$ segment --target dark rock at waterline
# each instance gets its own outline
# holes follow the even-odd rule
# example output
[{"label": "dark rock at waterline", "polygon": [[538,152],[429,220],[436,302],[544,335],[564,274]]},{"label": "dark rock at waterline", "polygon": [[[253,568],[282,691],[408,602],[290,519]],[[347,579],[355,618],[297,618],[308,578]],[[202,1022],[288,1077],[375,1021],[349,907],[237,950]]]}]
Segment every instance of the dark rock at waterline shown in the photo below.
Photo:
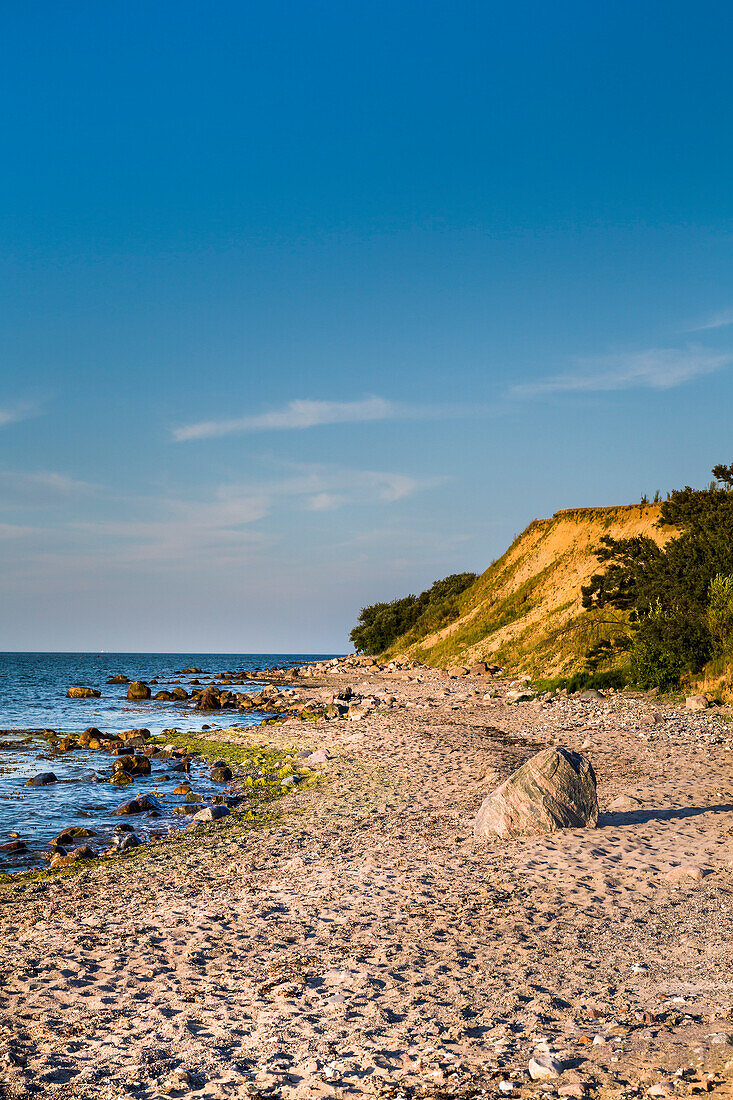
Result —
[{"label": "dark rock at waterline", "polygon": [[53,846],[59,846],[68,847],[76,840],[90,837],[96,835],[93,830],[89,830],[83,827],[68,827],[56,836],[50,843]]},{"label": "dark rock at waterline", "polygon": [[151,691],[149,685],[141,681],[134,681],[129,684],[127,695],[128,700],[135,701],[140,701],[149,700],[151,696]]},{"label": "dark rock at waterline", "polygon": [[51,772],[41,773],[29,779],[24,785],[26,787],[35,788],[56,783],[58,780],[55,774]]},{"label": "dark rock at waterline", "polygon": [[133,832],[134,830],[133,826],[128,823],[124,822],[118,824],[114,829],[114,834],[119,834]]},{"label": "dark rock at waterline", "polygon": [[175,701],[175,697],[170,691],[164,690],[156,692],[153,698],[157,701]]},{"label": "dark rock at waterline", "polygon": [[214,767],[210,774],[210,780],[217,782],[223,782],[231,780],[234,775],[231,770],[227,765]]},{"label": "dark rock at waterline", "polygon": [[177,687],[172,690],[171,695],[177,700],[182,701],[188,699],[188,693],[183,687]]},{"label": "dark rock at waterline", "polygon": [[0,846],[0,852],[5,853],[10,853],[27,851],[27,846],[22,840],[15,840]]},{"label": "dark rock at waterline", "polygon": [[115,685],[116,684],[129,684],[129,679],[125,676],[121,674],[117,674],[106,681],[107,684]]},{"label": "dark rock at waterline", "polygon": [[127,816],[150,811],[157,811],[158,807],[156,801],[148,795],[141,795],[123,804],[113,811],[113,815]]},{"label": "dark rock at waterline", "polygon": [[141,845],[140,839],[132,832],[130,833],[120,834],[114,837],[116,847],[120,851],[125,851]]},{"label": "dark rock at waterline", "polygon": [[77,686],[73,686],[68,689],[66,697],[68,698],[75,699],[96,698],[101,696],[101,692],[100,690],[87,687]]}]

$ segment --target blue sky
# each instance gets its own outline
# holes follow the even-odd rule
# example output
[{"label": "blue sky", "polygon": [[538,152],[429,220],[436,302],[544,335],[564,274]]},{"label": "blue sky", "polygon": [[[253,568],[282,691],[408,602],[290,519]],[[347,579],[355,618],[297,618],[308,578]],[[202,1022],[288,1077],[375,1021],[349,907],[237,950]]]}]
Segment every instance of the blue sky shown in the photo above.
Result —
[{"label": "blue sky", "polygon": [[730,461],[733,396],[733,70],[730,65],[733,13],[729,5],[444,2],[104,3],[6,5],[0,47],[2,142],[0,245],[0,649],[341,651],[361,605],[423,588],[449,572],[484,569],[529,521],[563,507],[630,502],[657,490],[707,482],[712,464]]}]

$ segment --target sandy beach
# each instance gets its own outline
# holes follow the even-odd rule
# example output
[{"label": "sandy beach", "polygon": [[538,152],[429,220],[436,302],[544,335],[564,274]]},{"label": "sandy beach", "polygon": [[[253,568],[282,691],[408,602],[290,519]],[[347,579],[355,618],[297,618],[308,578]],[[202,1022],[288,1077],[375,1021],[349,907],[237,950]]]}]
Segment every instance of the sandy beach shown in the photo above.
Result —
[{"label": "sandy beach", "polygon": [[[507,704],[507,683],[426,671],[388,675],[359,670],[310,680],[298,693],[323,703],[344,686],[395,698],[359,721],[295,721],[250,731],[255,739],[302,749],[327,749],[322,784],[279,801],[269,824],[255,829],[233,816],[154,843],[98,867],[0,886],[3,953],[0,965],[0,1096],[142,1100],[173,1096],[307,1098],[583,1095],[660,1097],[705,1092],[730,1095],[726,1077],[733,1065],[733,726],[717,708],[699,712],[621,691],[588,703],[575,697]],[[601,816],[598,829],[568,830],[525,841],[476,842],[472,822],[486,794],[531,756],[553,743],[585,752],[596,769]],[[530,1078],[531,1058],[557,1066],[545,1080]],[[221,740],[245,738],[240,730],[215,735]]]}]

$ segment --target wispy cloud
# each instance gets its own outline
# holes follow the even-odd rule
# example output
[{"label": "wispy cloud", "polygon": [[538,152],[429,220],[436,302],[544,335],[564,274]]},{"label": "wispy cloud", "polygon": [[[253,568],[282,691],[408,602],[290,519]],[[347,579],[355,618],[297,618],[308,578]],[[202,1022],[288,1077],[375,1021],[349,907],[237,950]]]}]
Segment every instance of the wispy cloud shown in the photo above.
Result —
[{"label": "wispy cloud", "polygon": [[26,472],[20,471],[0,470],[0,507],[27,508],[35,508],[45,506],[62,505],[70,498],[91,494],[98,488],[87,482],[72,478],[63,473],[51,471]]},{"label": "wispy cloud", "polygon": [[421,478],[387,471],[362,470],[315,464],[288,466],[283,476],[257,482],[218,485],[206,499],[146,498],[126,502],[134,511],[127,517],[70,523],[66,529],[84,537],[85,552],[92,561],[97,556],[126,566],[144,562],[170,565],[206,561],[212,568],[239,562],[254,547],[260,547],[273,538],[258,527],[259,522],[268,519],[302,522],[302,512],[327,512],[342,508],[360,508],[394,504],[439,483],[438,479]]},{"label": "wispy cloud", "polygon": [[31,403],[17,403],[19,404],[4,405],[0,406],[0,428],[29,418],[37,414],[38,411],[37,406]]},{"label": "wispy cloud", "polygon": [[599,392],[641,388],[663,390],[674,388],[698,377],[716,372],[733,363],[733,354],[714,352],[698,346],[688,346],[682,349],[656,348],[638,352],[601,356],[577,360],[576,369],[553,376],[547,379],[515,385],[509,390],[509,395],[516,398],[528,398],[563,392]]},{"label": "wispy cloud", "polygon": [[397,405],[382,398],[374,396],[350,402],[318,401],[304,399],[292,401],[283,408],[264,413],[231,419],[203,421],[179,427],[173,430],[174,439],[179,442],[209,438],[238,433],[279,430],[300,430],[330,424],[363,422],[390,419],[401,415],[401,410]]},{"label": "wispy cloud", "polygon": [[688,331],[692,332],[713,330],[733,325],[733,308],[729,308],[713,314],[703,322],[690,327]]}]

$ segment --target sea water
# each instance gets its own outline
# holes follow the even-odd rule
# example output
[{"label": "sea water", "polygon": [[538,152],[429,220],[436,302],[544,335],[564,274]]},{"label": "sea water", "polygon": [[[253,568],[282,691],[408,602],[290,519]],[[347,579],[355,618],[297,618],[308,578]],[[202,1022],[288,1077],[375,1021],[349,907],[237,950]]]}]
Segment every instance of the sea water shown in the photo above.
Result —
[{"label": "sea water", "polygon": [[[220,672],[244,670],[248,682],[233,687],[238,692],[255,691],[263,685],[256,672],[272,667],[285,668],[333,656],[329,654],[304,654],[0,653],[0,847],[17,833],[28,849],[22,853],[0,853],[0,872],[13,872],[45,865],[49,841],[65,827],[76,826],[95,831],[94,839],[78,841],[98,847],[110,841],[114,828],[122,819],[131,823],[140,839],[169,828],[186,826],[186,817],[172,814],[174,802],[168,797],[162,800],[160,817],[117,818],[112,811],[135,794],[155,791],[171,762],[152,760],[150,777],[136,777],[129,788],[107,783],[115,758],[106,752],[79,749],[59,754],[43,736],[43,729],[75,735],[92,726],[108,734],[142,726],[157,736],[165,729],[201,732],[202,725],[247,727],[259,724],[268,715],[263,711],[196,712],[191,700],[180,702],[147,701],[135,703],[127,700],[127,684],[111,685],[105,682],[118,673],[131,680],[159,681],[151,686],[152,695],[178,682],[191,694],[193,678],[206,685]],[[222,793],[222,786],[209,780],[209,766],[193,763],[188,781],[196,792],[206,797]],[[67,699],[67,689],[74,684],[101,690],[100,698]],[[42,772],[53,772],[60,782],[37,788],[25,788],[25,781]],[[181,675],[181,669],[200,668],[202,673]]]}]

